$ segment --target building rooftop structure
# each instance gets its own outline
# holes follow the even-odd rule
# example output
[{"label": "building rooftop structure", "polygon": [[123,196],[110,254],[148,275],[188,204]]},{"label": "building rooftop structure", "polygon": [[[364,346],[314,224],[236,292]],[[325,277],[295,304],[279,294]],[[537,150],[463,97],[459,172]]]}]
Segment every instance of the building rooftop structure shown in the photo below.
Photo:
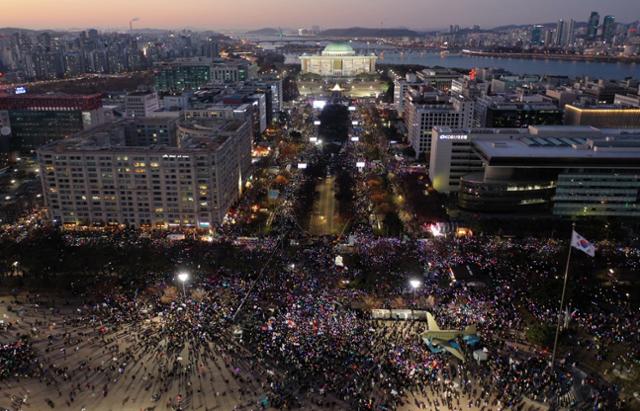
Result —
[{"label": "building rooftop structure", "polygon": [[494,140],[488,139],[473,141],[473,145],[475,150],[486,164],[490,166],[506,166],[521,165],[524,159],[528,166],[543,167],[596,167],[600,166],[624,168],[638,168],[640,163],[640,130],[636,130],[636,134],[613,134],[600,137],[585,137],[517,136],[508,140]]},{"label": "building rooftop structure", "polygon": [[329,43],[324,49],[321,54],[324,56],[352,56],[356,54],[356,53],[352,46],[346,43]]},{"label": "building rooftop structure", "polygon": [[101,93],[83,95],[77,94],[50,93],[45,94],[28,94],[0,96],[0,110],[94,110],[102,107],[102,95]]},{"label": "building rooftop structure", "polygon": [[[41,150],[51,150],[63,152],[76,151],[105,151],[117,149],[125,149],[129,152],[139,151],[143,152],[154,151],[162,152],[170,148],[172,152],[179,150],[198,150],[203,149],[214,150],[225,142],[235,132],[243,127],[244,123],[238,120],[218,119],[181,119],[178,123],[178,129],[184,133],[177,146],[165,144],[141,145],[128,145],[126,137],[127,125],[131,124],[133,120],[123,120],[113,123],[107,123],[86,131],[80,132],[71,138],[55,141],[43,146]],[[144,121],[162,121],[162,119],[150,119]]]}]

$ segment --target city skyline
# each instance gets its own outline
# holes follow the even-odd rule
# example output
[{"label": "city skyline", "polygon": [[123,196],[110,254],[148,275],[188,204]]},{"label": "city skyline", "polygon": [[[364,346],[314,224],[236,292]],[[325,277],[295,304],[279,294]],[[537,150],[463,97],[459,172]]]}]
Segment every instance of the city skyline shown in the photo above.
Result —
[{"label": "city skyline", "polygon": [[[546,23],[562,18],[572,18],[578,21],[587,21],[591,10],[599,11],[601,15],[616,15],[621,22],[633,21],[640,18],[640,3],[632,0],[615,0],[606,4],[593,0],[582,1],[574,0],[558,3],[551,0],[539,0],[534,8],[525,0],[484,0],[480,2],[468,0],[449,2],[442,0],[419,1],[415,0],[392,1],[388,0],[353,0],[347,4],[334,0],[319,2],[302,0],[304,7],[292,0],[274,0],[266,2],[256,2],[252,0],[219,0],[211,4],[198,0],[185,0],[179,3],[158,5],[148,0],[129,1],[117,0],[107,3],[93,1],[89,8],[86,0],[67,0],[63,3],[43,2],[39,0],[5,0],[0,23],[0,27],[16,27],[38,29],[65,29],[94,27],[104,29],[126,29],[131,19],[139,19],[134,23],[136,27],[173,29],[182,28],[224,30],[255,29],[265,27],[302,27],[316,25],[326,28],[362,26],[367,27],[405,27],[418,30],[441,29],[451,24],[476,25],[487,28],[511,24],[523,24]],[[252,9],[252,14],[243,12]],[[127,10],[127,14],[122,13],[123,8]]]}]

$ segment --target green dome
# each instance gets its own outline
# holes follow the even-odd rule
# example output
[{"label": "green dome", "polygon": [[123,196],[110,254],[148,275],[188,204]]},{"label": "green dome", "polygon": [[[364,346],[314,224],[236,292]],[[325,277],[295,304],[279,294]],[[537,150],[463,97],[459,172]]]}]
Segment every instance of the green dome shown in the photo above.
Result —
[{"label": "green dome", "polygon": [[330,43],[323,49],[322,55],[354,55],[355,53],[354,49],[350,45],[346,43]]}]

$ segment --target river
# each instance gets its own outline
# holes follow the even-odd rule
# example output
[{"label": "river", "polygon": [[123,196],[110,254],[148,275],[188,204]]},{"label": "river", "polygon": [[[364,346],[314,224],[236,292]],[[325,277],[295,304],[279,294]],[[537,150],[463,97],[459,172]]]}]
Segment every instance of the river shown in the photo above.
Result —
[{"label": "river", "polygon": [[406,65],[411,64],[429,66],[438,66],[470,69],[474,67],[488,67],[501,68],[516,74],[522,74],[557,75],[573,77],[588,76],[592,78],[613,79],[623,79],[629,77],[640,79],[640,64],[580,61],[542,60],[462,55],[456,55],[442,56],[438,53],[428,52],[408,52],[386,51],[379,56],[378,64],[393,64]]},{"label": "river", "polygon": [[[441,56],[440,53],[411,51],[402,52],[391,48],[382,52],[378,52],[378,64],[419,65],[430,67],[437,66],[468,69],[476,67],[484,67],[501,68],[517,74],[556,75],[560,76],[579,77],[587,76],[591,78],[617,80],[633,77],[640,80],[640,64],[634,63],[593,62],[587,61],[543,60],[463,55],[456,55]],[[298,56],[293,54],[285,54],[287,64],[299,64]],[[355,46],[356,50],[360,53],[367,53],[366,47]]]}]

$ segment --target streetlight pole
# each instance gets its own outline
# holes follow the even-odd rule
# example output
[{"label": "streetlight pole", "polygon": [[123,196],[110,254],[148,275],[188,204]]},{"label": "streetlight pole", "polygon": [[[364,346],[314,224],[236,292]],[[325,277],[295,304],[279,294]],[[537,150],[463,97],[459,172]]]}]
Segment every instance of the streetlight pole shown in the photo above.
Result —
[{"label": "streetlight pole", "polygon": [[182,272],[178,274],[178,280],[182,283],[183,295],[184,299],[186,300],[186,286],[185,284],[186,282],[189,278],[189,274],[185,272]]},{"label": "streetlight pole", "polygon": [[[567,282],[571,256],[573,247],[570,240],[569,244],[569,248],[566,262],[564,275],[563,286],[561,297],[556,330],[550,366],[553,369],[555,362],[556,355],[561,323],[562,319],[562,313],[566,291]],[[572,239],[573,235],[573,231],[575,230],[575,221],[572,225]]]},{"label": "streetlight pole", "polygon": [[[416,293],[417,289],[421,286],[421,281],[416,279],[411,279],[409,282],[411,287],[413,291],[413,299],[412,303],[416,302],[415,301]],[[413,321],[414,319],[414,314],[413,303],[411,306],[411,315]]]}]

